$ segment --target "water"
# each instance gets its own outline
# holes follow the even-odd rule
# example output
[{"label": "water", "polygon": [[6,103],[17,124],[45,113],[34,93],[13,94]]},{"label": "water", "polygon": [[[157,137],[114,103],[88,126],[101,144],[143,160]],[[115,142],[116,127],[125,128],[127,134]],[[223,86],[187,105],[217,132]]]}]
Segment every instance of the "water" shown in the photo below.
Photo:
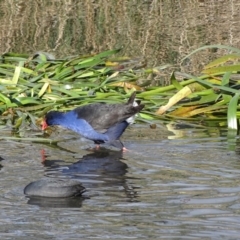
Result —
[{"label": "water", "polygon": [[[0,191],[0,239],[100,239],[239,239],[240,177],[240,166],[239,155],[233,151],[229,151],[225,134],[213,136],[213,131],[201,130],[192,128],[177,130],[182,132],[184,137],[173,139],[173,135],[162,127],[155,129],[149,129],[147,125],[135,125],[124,134],[124,141],[130,151],[122,154],[104,150],[96,153],[86,149],[89,143],[70,133],[64,133],[65,141],[59,143],[59,147],[47,145],[2,140],[0,146],[2,161]],[[87,189],[82,198],[53,200],[45,199],[30,199],[23,195],[23,188],[30,182],[44,177],[78,179]],[[62,137],[61,133],[53,137]]]}]

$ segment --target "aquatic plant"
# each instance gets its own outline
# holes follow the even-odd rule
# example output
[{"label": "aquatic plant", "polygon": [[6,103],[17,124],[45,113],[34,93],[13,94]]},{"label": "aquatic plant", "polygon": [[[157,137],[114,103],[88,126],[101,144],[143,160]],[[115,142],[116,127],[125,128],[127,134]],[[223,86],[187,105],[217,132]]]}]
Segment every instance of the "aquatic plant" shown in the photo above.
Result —
[{"label": "aquatic plant", "polygon": [[[51,55],[39,52],[33,56],[11,53],[4,54],[0,58],[0,125],[8,125],[15,129],[38,128],[38,124],[42,116],[51,109],[68,110],[78,106],[96,102],[105,102],[110,103],[123,102],[134,90],[138,92],[137,96],[146,106],[137,120],[150,123],[156,122],[160,119],[164,121],[190,121],[204,125],[226,126],[230,129],[238,130],[239,106],[240,68],[240,49],[219,45],[201,47],[184,58],[183,61],[196,52],[208,48],[223,48],[232,53],[221,57],[206,65],[199,76],[195,76],[185,73],[172,72],[168,86],[153,86],[150,75],[158,74],[160,70],[171,66],[166,65],[156,68],[146,68],[139,59],[131,59],[127,57],[115,57],[119,50],[110,50],[95,55],[83,56],[74,56],[63,59],[55,59]],[[180,74],[181,80],[177,79]]]}]

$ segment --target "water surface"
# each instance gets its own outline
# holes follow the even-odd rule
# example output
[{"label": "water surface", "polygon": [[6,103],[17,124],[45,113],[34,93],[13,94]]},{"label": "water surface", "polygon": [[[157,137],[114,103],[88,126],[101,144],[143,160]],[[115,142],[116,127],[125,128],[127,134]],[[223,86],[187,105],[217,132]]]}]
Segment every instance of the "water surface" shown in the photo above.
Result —
[{"label": "water surface", "polygon": [[[96,152],[85,149],[91,144],[70,133],[64,135],[65,141],[59,143],[59,147],[47,145],[2,140],[0,146],[2,158],[1,162],[0,227],[0,239],[25,239],[33,237],[37,239],[106,239],[200,239],[237,239],[240,233],[239,226],[240,216],[239,212],[240,204],[240,166],[239,155],[233,151],[229,151],[225,134],[210,137],[213,131],[202,130],[193,128],[181,129],[184,137],[173,139],[173,135],[162,126],[155,129],[149,129],[147,125],[135,125],[124,134],[124,141],[130,151],[122,153],[106,150]],[[43,199],[30,199],[24,196],[23,189],[29,182],[37,180],[44,177],[59,178],[63,179],[70,178],[78,179],[87,189],[82,198],[53,200]]]}]

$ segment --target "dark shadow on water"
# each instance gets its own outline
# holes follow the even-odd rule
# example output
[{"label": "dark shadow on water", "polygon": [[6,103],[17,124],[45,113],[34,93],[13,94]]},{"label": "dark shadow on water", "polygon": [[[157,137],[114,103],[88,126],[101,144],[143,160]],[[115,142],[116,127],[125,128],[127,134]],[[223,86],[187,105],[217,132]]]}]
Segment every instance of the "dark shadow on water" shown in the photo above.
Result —
[{"label": "dark shadow on water", "polygon": [[29,198],[27,203],[31,205],[36,205],[40,207],[60,208],[78,208],[82,207],[82,202],[86,199],[82,197],[64,198],[55,198],[37,197],[27,197]]},{"label": "dark shadow on water", "polygon": [[55,198],[30,197],[28,203],[31,204],[47,207],[81,207],[82,201],[87,198],[93,198],[95,193],[99,191],[104,194],[117,195],[123,193],[126,197],[128,201],[137,201],[137,192],[135,188],[128,183],[126,175],[128,167],[126,163],[123,162],[122,153],[121,151],[115,151],[103,150],[101,149],[85,155],[76,162],[72,164],[68,164],[62,160],[48,160],[47,157],[43,163],[47,177],[52,178],[70,179],[68,178],[79,180],[86,189],[86,194],[82,197],[61,199]]},{"label": "dark shadow on water", "polygon": [[[2,166],[4,165],[0,164],[0,170],[4,167]],[[4,160],[0,155],[0,161]]]}]

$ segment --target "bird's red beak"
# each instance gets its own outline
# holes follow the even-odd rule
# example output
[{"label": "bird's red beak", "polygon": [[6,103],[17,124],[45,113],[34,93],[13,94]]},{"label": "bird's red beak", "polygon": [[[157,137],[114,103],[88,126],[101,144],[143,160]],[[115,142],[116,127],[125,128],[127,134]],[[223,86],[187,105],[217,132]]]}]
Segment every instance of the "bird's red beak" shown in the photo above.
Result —
[{"label": "bird's red beak", "polygon": [[45,119],[43,119],[41,123],[41,129],[44,130],[48,127],[48,126]]}]

